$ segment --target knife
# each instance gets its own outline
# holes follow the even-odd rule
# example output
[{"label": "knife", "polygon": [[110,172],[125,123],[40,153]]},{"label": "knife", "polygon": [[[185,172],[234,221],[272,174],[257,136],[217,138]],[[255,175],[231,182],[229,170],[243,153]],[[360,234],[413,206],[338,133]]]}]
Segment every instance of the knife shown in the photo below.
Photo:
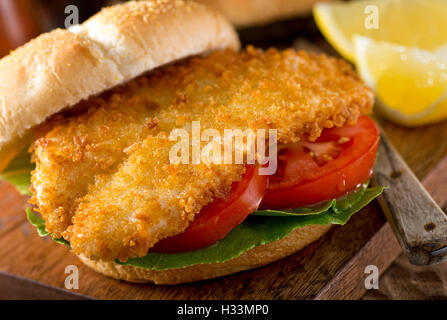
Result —
[{"label": "knife", "polygon": [[440,263],[447,260],[447,216],[432,198],[387,138],[383,130],[378,123],[381,139],[378,151],[378,155],[375,166],[375,173],[373,181],[375,184],[388,187],[378,200],[381,207],[407,257],[412,264],[419,265],[430,265]]}]

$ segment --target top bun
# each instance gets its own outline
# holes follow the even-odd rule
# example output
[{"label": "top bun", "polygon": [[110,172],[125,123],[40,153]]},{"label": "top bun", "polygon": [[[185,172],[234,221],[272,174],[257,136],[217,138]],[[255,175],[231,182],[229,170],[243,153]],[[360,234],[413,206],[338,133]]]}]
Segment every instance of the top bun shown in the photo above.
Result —
[{"label": "top bun", "polygon": [[211,5],[219,11],[234,24],[238,27],[246,27],[264,25],[278,20],[291,18],[302,15],[309,14],[312,10],[313,5],[318,2],[332,1],[330,0],[199,0],[197,1]]},{"label": "top bun", "polygon": [[221,15],[203,5],[191,1],[173,0],[154,0],[152,1],[132,1],[104,9],[84,23],[66,30],[58,29],[40,36],[14,51],[0,61],[0,148],[13,139],[24,134],[30,128],[41,123],[50,116],[85,99],[128,81],[150,70],[186,57],[226,48],[239,49],[238,37],[231,24]]}]

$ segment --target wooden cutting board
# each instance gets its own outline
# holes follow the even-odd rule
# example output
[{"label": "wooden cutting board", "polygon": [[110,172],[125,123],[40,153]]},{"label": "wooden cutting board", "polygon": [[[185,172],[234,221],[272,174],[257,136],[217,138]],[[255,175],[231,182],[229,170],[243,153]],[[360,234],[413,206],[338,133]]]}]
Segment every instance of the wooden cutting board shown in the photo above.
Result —
[{"label": "wooden cutting board", "polygon": [[[327,235],[298,253],[265,267],[218,279],[177,286],[158,286],[147,284],[132,284],[107,278],[85,267],[65,246],[59,245],[47,238],[40,238],[33,227],[25,220],[24,209],[27,198],[21,196],[8,183],[0,183],[0,298],[65,298],[136,299],[322,299],[332,298],[359,299],[365,292],[365,266],[376,265],[382,274],[401,251],[389,227],[375,202],[357,214],[343,227],[333,227]],[[440,186],[447,185],[447,157],[447,127],[444,123],[424,128],[408,130],[383,122],[385,131],[420,178],[426,177],[423,182],[441,206],[447,204],[447,197],[440,190]],[[67,265],[75,265],[79,267],[79,290],[64,290],[64,282],[67,276],[64,272]]]},{"label": "wooden cutting board", "polygon": [[[386,222],[376,202],[359,212],[343,227],[333,227],[323,238],[297,253],[267,266],[218,279],[177,286],[157,286],[149,284],[132,284],[107,278],[96,273],[83,265],[65,246],[57,244],[47,238],[40,238],[33,227],[26,221],[24,210],[27,199],[19,195],[11,185],[0,181],[0,298],[67,299],[93,298],[106,299],[358,299],[365,294],[365,266],[376,265],[382,274],[393,261],[402,252],[389,226]],[[447,158],[443,160],[447,153],[447,127],[446,123],[415,129],[406,129],[381,121],[388,136],[420,179],[427,177],[423,182],[441,206],[447,204],[447,196],[440,192],[442,186],[447,186]],[[79,269],[79,290],[65,290],[64,283],[67,275],[63,272],[68,265],[76,265]],[[301,48],[308,45],[309,41],[300,39],[284,43],[284,46],[294,45]],[[313,34],[311,39],[312,43],[319,43],[318,48],[327,51],[329,46]]]},{"label": "wooden cutting board", "polygon": [[[0,183],[0,298],[77,298],[73,293],[101,299],[284,299],[337,297],[342,298],[360,298],[365,291],[364,284],[364,267],[370,264],[377,265],[383,272],[401,251],[375,203],[356,215],[344,228],[335,227],[323,238],[296,254],[263,268],[218,279],[191,284],[176,286],[135,285],[110,279],[98,274],[84,266],[65,246],[57,244],[47,238],[40,238],[33,227],[25,220],[24,211],[26,198],[18,195],[12,186],[5,183]],[[79,266],[79,290],[64,291],[65,269],[69,265]]]}]

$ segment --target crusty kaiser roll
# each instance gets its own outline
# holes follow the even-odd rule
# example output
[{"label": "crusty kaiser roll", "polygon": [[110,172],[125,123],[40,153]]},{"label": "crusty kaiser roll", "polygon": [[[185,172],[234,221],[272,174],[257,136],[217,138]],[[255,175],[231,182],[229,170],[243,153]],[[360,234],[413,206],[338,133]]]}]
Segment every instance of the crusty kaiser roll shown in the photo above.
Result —
[{"label": "crusty kaiser roll", "polygon": [[[3,152],[14,149],[14,145],[34,127],[42,123],[51,116],[76,105],[81,101],[100,94],[157,68],[191,56],[204,54],[222,49],[239,50],[239,40],[233,27],[222,15],[204,5],[190,1],[175,0],[155,0],[151,1],[132,1],[105,9],[84,23],[67,30],[57,30],[44,34],[15,51],[0,61],[0,147]],[[194,265],[183,268],[158,271],[117,264],[113,260],[101,259],[79,253],[80,259],[91,268],[108,276],[133,282],[153,282],[157,284],[176,284],[212,278],[262,266],[292,254],[319,238],[330,229],[330,225],[312,225],[296,229],[284,238],[249,250],[237,257],[223,263]],[[342,61],[323,57],[317,62],[329,72],[340,69],[336,79],[331,84],[336,83],[337,79],[344,76],[354,89],[358,87],[364,91],[358,100],[348,96],[346,101],[338,94],[334,103],[326,103],[327,111],[322,126],[330,127],[334,121],[341,126],[345,122],[352,120],[372,106],[372,95]],[[277,0],[274,7],[264,7],[253,16],[255,21],[264,22],[278,16],[289,16],[307,8],[312,1],[283,1]],[[239,4],[240,15],[235,15],[233,19],[240,25],[248,22],[245,15],[257,1],[220,1],[220,3]],[[33,193],[38,194],[43,191],[36,182],[40,177],[33,177]],[[303,53],[300,61],[309,62],[311,58]],[[321,113],[314,113],[315,120]],[[64,211],[57,208],[57,214]],[[271,1],[262,1],[265,5]],[[272,56],[279,56],[272,51]],[[273,14],[268,16],[259,13]]]},{"label": "crusty kaiser roll", "polygon": [[198,0],[214,7],[230,20],[233,24],[240,28],[263,25],[279,20],[291,18],[298,16],[305,15],[310,13],[314,4],[318,2],[332,1],[330,0]]},{"label": "crusty kaiser roll", "polygon": [[245,252],[238,257],[222,263],[210,264],[199,264],[179,269],[155,270],[150,270],[124,265],[117,264],[113,262],[100,260],[96,261],[88,258],[83,255],[78,256],[82,262],[96,271],[116,279],[126,280],[130,282],[141,283],[149,282],[161,285],[170,285],[186,283],[215,278],[263,266],[288,256],[300,250],[321,237],[331,228],[331,225],[312,225],[296,229],[286,237],[266,245],[257,246],[252,249]]},{"label": "crusty kaiser roll", "polygon": [[0,148],[8,142],[24,134],[26,130],[42,122],[52,115],[81,101],[132,79],[150,70],[186,57],[226,48],[239,49],[239,40],[233,28],[221,15],[196,2],[156,0],[139,2],[135,1],[105,9],[81,25],[75,26],[68,30],[56,30],[42,35],[16,50],[0,61]]}]

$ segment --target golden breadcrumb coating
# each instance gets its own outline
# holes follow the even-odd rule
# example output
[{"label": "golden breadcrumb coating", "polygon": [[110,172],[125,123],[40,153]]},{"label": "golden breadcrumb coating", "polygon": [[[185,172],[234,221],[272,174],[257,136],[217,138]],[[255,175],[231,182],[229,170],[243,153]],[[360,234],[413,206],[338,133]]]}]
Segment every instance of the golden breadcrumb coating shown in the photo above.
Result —
[{"label": "golden breadcrumb coating", "polygon": [[240,180],[244,170],[244,165],[169,164],[169,151],[175,142],[169,141],[168,136],[175,127],[191,131],[191,121],[200,121],[201,129],[212,128],[221,132],[225,129],[272,128],[278,129],[278,142],[295,142],[304,137],[314,141],[323,129],[355,122],[359,115],[369,113],[373,104],[373,94],[358,78],[347,63],[341,60],[292,50],[280,51],[272,49],[265,52],[249,47],[241,53],[230,51],[214,52],[205,57],[193,57],[170,66],[160,68],[127,84],[84,102],[75,108],[75,112],[55,116],[41,127],[45,133],[32,145],[33,159],[36,163],[36,169],[32,174],[33,202],[43,215],[48,231],[69,241],[75,253],[84,254],[93,259],[117,259],[124,261],[131,257],[144,256],[153,245],[161,239],[183,232],[203,206],[228,194],[232,182]]}]

